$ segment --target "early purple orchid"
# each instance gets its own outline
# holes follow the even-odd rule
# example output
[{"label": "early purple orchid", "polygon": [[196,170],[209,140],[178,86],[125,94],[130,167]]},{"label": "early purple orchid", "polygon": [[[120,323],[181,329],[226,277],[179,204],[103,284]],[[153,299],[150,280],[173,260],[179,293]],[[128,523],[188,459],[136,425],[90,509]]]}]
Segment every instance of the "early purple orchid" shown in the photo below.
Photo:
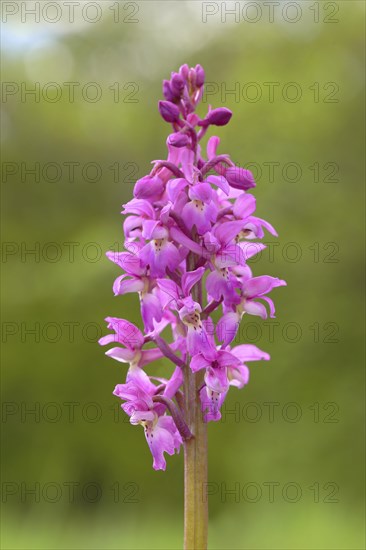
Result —
[{"label": "early purple orchid", "polygon": [[[255,216],[256,200],[248,191],[255,187],[254,176],[249,170],[235,166],[228,154],[218,154],[220,139],[215,135],[208,139],[205,158],[200,143],[210,127],[226,125],[233,115],[228,108],[209,108],[203,119],[196,114],[196,108],[202,97],[205,74],[200,64],[193,68],[184,65],[162,84],[164,99],[158,103],[161,118],[170,124],[172,129],[167,141],[167,160],[154,160],[151,172],[135,182],[132,200],[122,206],[125,252],[108,252],[107,257],[123,271],[114,282],[113,291],[116,296],[132,293],[138,294],[144,332],[127,320],[108,317],[106,321],[113,332],[100,339],[100,344],[118,344],[105,353],[114,359],[129,365],[125,382],[116,386],[114,394],[123,401],[121,406],[133,425],[142,425],[153,459],[153,469],[166,470],[165,453],[172,456],[183,444],[185,452],[185,548],[207,548],[207,503],[198,494],[207,479],[207,443],[206,422],[221,420],[220,409],[231,386],[242,388],[249,382],[249,361],[269,360],[269,355],[253,345],[243,344],[230,348],[244,314],[256,315],[264,319],[275,314],[274,302],[267,296],[273,288],[287,284],[283,280],[265,275],[254,277],[247,261],[266,247],[257,240],[264,238],[264,230],[275,236],[276,232],[268,222]],[[175,367],[171,375],[164,378],[155,378],[148,365],[164,357]],[[217,310],[222,315],[215,326],[211,316]]]}]

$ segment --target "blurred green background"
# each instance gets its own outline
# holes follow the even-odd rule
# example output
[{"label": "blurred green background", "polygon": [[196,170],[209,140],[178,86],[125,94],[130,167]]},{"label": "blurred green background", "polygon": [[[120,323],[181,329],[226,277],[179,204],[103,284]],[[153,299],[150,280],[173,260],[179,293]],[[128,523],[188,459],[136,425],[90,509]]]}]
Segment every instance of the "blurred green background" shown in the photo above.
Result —
[{"label": "blurred green background", "polygon": [[[122,246],[121,205],[131,197],[134,180],[148,173],[151,159],[164,158],[168,127],[158,116],[156,105],[161,96],[161,81],[183,63],[204,65],[209,86],[201,114],[209,104],[229,107],[235,113],[229,126],[219,130],[222,151],[257,174],[257,214],[269,220],[279,232],[278,244],[253,264],[254,272],[286,278],[289,287],[273,291],[278,318],[264,323],[257,317],[246,317],[239,341],[254,343],[271,354],[271,363],[251,365],[251,383],[241,392],[231,389],[221,423],[209,424],[210,549],[364,549],[364,391],[362,344],[364,329],[362,298],[362,235],[364,160],[364,2],[280,2],[271,19],[268,3],[134,2],[80,2],[72,19],[65,3],[57,2],[60,12],[51,6],[36,20],[17,2],[3,3],[2,56],[2,241],[2,355],[2,548],[7,549],[180,549],[183,526],[183,455],[168,458],[167,472],[155,472],[141,428],[132,427],[118,411],[119,401],[111,395],[115,384],[124,380],[125,367],[108,359],[96,341],[105,332],[103,319],[109,314],[139,321],[136,297],[113,297],[111,285],[119,270],[104,258],[105,250]],[[156,367],[156,373],[172,372],[164,361]],[[236,15],[225,14],[225,9],[235,8]]]}]

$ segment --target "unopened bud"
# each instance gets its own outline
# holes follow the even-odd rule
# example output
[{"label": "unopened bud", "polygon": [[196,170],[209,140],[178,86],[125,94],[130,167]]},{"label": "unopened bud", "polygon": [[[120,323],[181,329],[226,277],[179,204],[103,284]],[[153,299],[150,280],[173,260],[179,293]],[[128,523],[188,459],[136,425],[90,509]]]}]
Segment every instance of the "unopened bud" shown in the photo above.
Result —
[{"label": "unopened bud", "polygon": [[189,70],[189,66],[186,64],[185,64],[181,66],[179,70],[179,73],[185,81],[186,80],[188,79]]},{"label": "unopened bud", "polygon": [[199,89],[204,83],[205,79],[205,74],[204,70],[201,65],[197,64],[195,68],[196,74],[196,85]]},{"label": "unopened bud", "polygon": [[243,168],[237,167],[229,167],[225,173],[225,177],[231,187],[242,190],[247,190],[256,186],[255,180],[253,175],[251,171]]},{"label": "unopened bud", "polygon": [[178,132],[176,133],[170,134],[168,137],[168,141],[169,145],[171,145],[175,147],[184,147],[188,145],[190,141],[188,136],[185,134]]},{"label": "unopened bud", "polygon": [[178,74],[174,73],[172,76],[170,84],[171,89],[173,93],[180,97],[185,85],[183,78]]},{"label": "unopened bud", "polygon": [[145,176],[137,181],[134,188],[134,194],[135,198],[140,199],[148,199],[159,196],[161,195],[164,189],[164,185],[161,179],[157,176]]},{"label": "unopened bud", "polygon": [[227,124],[230,120],[232,116],[232,112],[228,109],[223,107],[224,108],[219,108],[211,110],[207,115],[205,119],[199,122],[200,126],[206,127],[210,125],[223,126]]},{"label": "unopened bud", "polygon": [[177,106],[169,101],[159,101],[159,105],[158,106],[160,114],[165,121],[170,123],[177,122],[179,119],[180,112]]},{"label": "unopened bud", "polygon": [[166,100],[169,101],[174,101],[175,97],[171,89],[171,86],[169,81],[168,80],[164,80],[163,83],[163,94]]}]

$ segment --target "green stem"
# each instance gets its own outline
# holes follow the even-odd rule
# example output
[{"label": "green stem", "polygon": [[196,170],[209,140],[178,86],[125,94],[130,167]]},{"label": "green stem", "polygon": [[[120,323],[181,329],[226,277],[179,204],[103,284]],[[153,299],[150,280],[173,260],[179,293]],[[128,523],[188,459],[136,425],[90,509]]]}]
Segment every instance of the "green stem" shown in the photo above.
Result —
[{"label": "green stem", "polygon": [[[193,437],[184,443],[184,550],[207,550],[208,506],[206,497],[207,477],[207,427],[203,420],[199,392],[203,382],[203,371],[194,374],[187,365],[184,372],[185,418]],[[199,301],[199,288],[196,284],[192,291],[192,296],[195,301]],[[188,269],[193,270],[195,264],[191,253],[188,262]]]},{"label": "green stem", "polygon": [[207,429],[205,424],[202,419],[198,390],[202,383],[202,378],[187,371],[187,375],[185,384],[186,388],[190,387],[189,393],[192,394],[196,393],[197,397],[190,400],[191,413],[188,423],[190,430],[195,435],[184,443],[184,453],[185,467],[184,482],[185,486],[184,497],[185,501],[184,508],[184,550],[207,550],[207,544],[208,509],[206,496],[207,478]]}]

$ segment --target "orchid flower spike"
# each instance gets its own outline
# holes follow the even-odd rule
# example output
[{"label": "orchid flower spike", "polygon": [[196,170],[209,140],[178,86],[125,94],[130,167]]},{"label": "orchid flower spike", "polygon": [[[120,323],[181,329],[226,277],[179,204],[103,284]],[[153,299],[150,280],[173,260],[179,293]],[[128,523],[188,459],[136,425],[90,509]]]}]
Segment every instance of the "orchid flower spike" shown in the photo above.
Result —
[{"label": "orchid flower spike", "polygon": [[[122,401],[122,409],[129,416],[131,424],[142,426],[153,460],[153,469],[166,470],[165,454],[174,455],[190,438],[195,437],[188,420],[186,374],[202,379],[197,395],[205,422],[221,420],[220,409],[231,387],[242,388],[249,383],[249,362],[269,360],[269,355],[255,346],[234,341],[244,315],[255,315],[264,319],[275,316],[274,302],[268,295],[276,287],[287,285],[284,280],[265,275],[254,276],[247,262],[266,247],[260,242],[266,231],[276,236],[274,228],[266,221],[255,216],[256,202],[252,192],[256,184],[252,172],[234,165],[228,154],[218,154],[219,138],[213,135],[208,141],[206,156],[199,143],[210,128],[228,124],[233,114],[228,108],[210,108],[202,119],[195,112],[203,94],[205,74],[200,64],[192,68],[185,65],[163,82],[163,99],[159,101],[158,110],[163,121],[170,125],[167,141],[167,159],[153,161],[152,170],[136,182],[131,200],[123,206],[125,252],[108,252],[107,256],[120,271],[113,285],[114,296],[137,293],[136,304],[140,308],[142,321],[140,329],[127,320],[111,317],[106,319],[110,333],[99,340],[101,345],[114,344],[105,354],[123,364],[124,382],[117,385],[113,393]],[[172,369],[164,379],[154,376],[154,363],[165,358]],[[219,313],[219,321],[214,325],[212,313]]]}]

